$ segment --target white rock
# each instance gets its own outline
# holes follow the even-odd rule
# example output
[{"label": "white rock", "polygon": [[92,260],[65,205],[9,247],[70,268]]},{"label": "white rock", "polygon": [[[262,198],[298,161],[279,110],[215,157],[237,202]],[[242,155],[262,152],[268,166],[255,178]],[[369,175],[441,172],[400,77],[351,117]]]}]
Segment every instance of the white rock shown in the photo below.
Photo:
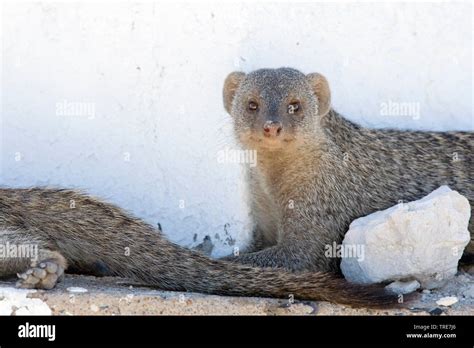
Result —
[{"label": "white rock", "polygon": [[423,288],[434,288],[442,285],[457,272],[457,265],[465,247],[470,239],[470,234],[467,228],[470,216],[470,206],[468,200],[457,192],[446,186],[442,186],[420,200],[399,204],[383,211],[379,211],[367,216],[354,220],[351,224],[343,242],[343,248],[352,247],[363,251],[363,255],[356,257],[343,257],[341,264],[341,269],[346,278],[351,282],[368,284],[390,280],[417,279]]},{"label": "white rock", "polygon": [[406,282],[396,281],[386,286],[386,289],[390,291],[395,294],[408,294],[413,292],[419,288],[420,287],[420,283],[418,281],[414,280],[412,281]]},{"label": "white rock", "polygon": [[443,297],[436,301],[437,304],[441,306],[450,306],[458,302],[458,298],[453,296],[449,296],[451,297]]},{"label": "white rock", "polygon": [[88,291],[87,289],[80,287],[68,287],[67,290],[68,292],[73,293],[87,293]]},{"label": "white rock", "polygon": [[0,315],[51,315],[52,311],[46,303],[40,299],[36,298],[29,298],[28,294],[37,292],[34,290],[19,289],[11,287],[7,287],[3,288],[0,288]]}]

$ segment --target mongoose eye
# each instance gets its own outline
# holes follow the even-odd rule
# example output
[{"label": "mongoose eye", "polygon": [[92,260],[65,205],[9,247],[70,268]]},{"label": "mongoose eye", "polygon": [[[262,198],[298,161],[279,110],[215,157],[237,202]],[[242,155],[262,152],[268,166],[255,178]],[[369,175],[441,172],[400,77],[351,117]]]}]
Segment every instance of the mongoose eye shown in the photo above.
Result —
[{"label": "mongoose eye", "polygon": [[250,101],[248,105],[249,110],[254,111],[258,110],[258,104],[254,101]]},{"label": "mongoose eye", "polygon": [[288,112],[289,114],[293,114],[297,113],[300,109],[300,103],[298,102],[293,102],[288,105]]}]

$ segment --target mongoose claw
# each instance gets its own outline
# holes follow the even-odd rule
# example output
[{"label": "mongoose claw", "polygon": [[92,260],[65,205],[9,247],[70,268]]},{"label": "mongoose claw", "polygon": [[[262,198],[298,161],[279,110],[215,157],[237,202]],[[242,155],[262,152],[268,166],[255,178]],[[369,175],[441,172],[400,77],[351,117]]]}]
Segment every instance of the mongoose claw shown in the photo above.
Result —
[{"label": "mongoose claw", "polygon": [[53,288],[64,273],[64,269],[59,265],[55,262],[51,260],[47,260],[40,262],[38,266],[33,266],[25,272],[17,275],[19,279],[15,286],[20,288],[33,289],[44,289],[48,290]]}]

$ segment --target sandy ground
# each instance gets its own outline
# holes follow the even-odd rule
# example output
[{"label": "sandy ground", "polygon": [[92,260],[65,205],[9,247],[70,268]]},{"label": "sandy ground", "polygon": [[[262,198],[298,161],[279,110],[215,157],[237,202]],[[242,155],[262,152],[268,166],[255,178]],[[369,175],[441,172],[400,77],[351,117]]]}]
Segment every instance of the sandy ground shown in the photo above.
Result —
[{"label": "sandy ground", "polygon": [[[70,315],[467,315],[474,315],[474,276],[460,271],[444,288],[425,293],[419,291],[419,299],[411,303],[408,308],[381,310],[357,309],[325,302],[297,301],[291,304],[286,300],[262,298],[214,296],[194,293],[161,291],[131,284],[124,279],[108,277],[100,278],[88,276],[68,275],[55,289],[47,291],[39,290],[15,290],[13,281],[0,281],[0,314],[7,315],[35,314]],[[459,301],[449,307],[437,305],[436,301],[445,296],[455,296]]]}]

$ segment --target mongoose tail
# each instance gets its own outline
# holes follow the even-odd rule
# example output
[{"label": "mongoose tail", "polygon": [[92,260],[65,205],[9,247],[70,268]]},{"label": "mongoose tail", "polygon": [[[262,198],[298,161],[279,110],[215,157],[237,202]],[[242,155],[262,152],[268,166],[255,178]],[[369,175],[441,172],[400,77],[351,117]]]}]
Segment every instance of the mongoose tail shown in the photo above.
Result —
[{"label": "mongoose tail", "polygon": [[[213,260],[197,252],[183,248],[171,243],[153,231],[148,237],[152,241],[158,237],[158,243],[149,243],[133,242],[132,250],[137,249],[129,256],[123,256],[119,262],[114,257],[113,262],[104,261],[114,275],[130,278],[165,290],[186,291],[221,295],[238,296],[257,296],[307,300],[328,301],[356,307],[370,307],[374,308],[395,307],[398,303],[398,297],[387,292],[379,285],[362,286],[349,283],[344,279],[330,273],[312,272],[292,273],[279,269],[251,267],[220,260]],[[140,264],[148,264],[145,268],[134,266]],[[123,239],[117,236],[117,240]]]}]

